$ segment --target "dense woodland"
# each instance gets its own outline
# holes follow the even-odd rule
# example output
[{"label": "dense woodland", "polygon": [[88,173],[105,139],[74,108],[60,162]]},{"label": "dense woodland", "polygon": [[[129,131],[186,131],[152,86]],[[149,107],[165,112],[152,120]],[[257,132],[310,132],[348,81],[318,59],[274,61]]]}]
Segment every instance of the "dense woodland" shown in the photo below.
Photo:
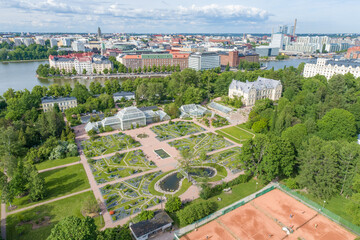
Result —
[{"label": "dense woodland", "polygon": [[[69,124],[77,125],[79,114],[94,110],[108,112],[115,106],[111,94],[121,90],[136,92],[136,100],[139,106],[162,105],[172,118],[177,117],[179,105],[194,103],[205,103],[216,97],[226,96],[231,79],[255,81],[258,76],[281,80],[283,85],[283,96],[277,103],[267,99],[257,101],[249,116],[247,127],[258,133],[255,138],[243,144],[241,161],[248,174],[258,178],[265,183],[276,179],[284,182],[291,188],[304,189],[318,198],[329,199],[340,194],[350,200],[346,207],[353,218],[353,223],[360,224],[360,147],[356,142],[360,126],[360,79],[356,79],[350,74],[333,76],[328,82],[322,75],[306,79],[301,76],[303,64],[296,69],[292,67],[278,70],[264,70],[229,72],[218,73],[214,71],[197,72],[189,69],[174,73],[164,78],[159,78],[126,80],[120,85],[118,80],[107,80],[104,86],[96,82],[91,84],[88,90],[84,85],[76,84],[73,89],[70,85],[60,86],[55,84],[49,87],[36,86],[31,90],[16,91],[9,89],[0,100],[0,175],[2,199],[10,204],[16,196],[29,194],[32,201],[38,201],[46,195],[44,181],[39,175],[34,164],[42,161],[77,155],[77,149],[74,143],[74,135]],[[78,99],[79,107],[65,111],[69,123],[65,124],[63,116],[56,105],[53,111],[44,113],[40,108],[41,97],[46,96],[73,96]]]},{"label": "dense woodland", "polygon": [[26,60],[47,59],[49,55],[63,55],[69,53],[66,51],[57,51],[58,47],[56,46],[52,48],[50,48],[50,43],[48,39],[46,42],[45,40],[45,45],[33,44],[27,46],[23,44],[19,46],[15,46],[13,42],[9,44],[6,42],[1,43],[0,46],[0,61]]}]

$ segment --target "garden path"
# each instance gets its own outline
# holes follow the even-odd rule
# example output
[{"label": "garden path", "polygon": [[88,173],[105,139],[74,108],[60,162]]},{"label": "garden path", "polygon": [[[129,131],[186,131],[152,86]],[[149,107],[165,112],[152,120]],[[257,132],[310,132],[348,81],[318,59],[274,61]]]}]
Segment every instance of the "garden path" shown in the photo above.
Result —
[{"label": "garden path", "polygon": [[16,210],[7,213],[7,215],[9,215],[14,214],[19,212],[31,209],[42,205],[50,203],[63,199],[77,195],[82,193],[87,192],[91,190],[91,188],[87,189],[74,193],[63,196],[53,199],[36,204],[26,207]]},{"label": "garden path", "polygon": [[71,163],[58,166],[50,168],[44,169],[38,171],[39,173],[53,170],[62,168],[75,165],[82,163],[79,161]]},{"label": "garden path", "polygon": [[2,239],[6,239],[6,215],[7,217],[6,209],[6,205],[5,203],[1,203],[1,235]]}]

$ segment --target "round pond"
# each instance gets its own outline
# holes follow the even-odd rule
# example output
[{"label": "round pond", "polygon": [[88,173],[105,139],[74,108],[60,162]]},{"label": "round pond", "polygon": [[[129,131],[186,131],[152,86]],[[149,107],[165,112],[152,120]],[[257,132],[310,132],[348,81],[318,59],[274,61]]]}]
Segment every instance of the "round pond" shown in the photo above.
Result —
[{"label": "round pond", "polygon": [[210,178],[214,176],[216,172],[215,171],[214,169],[206,167],[195,167],[197,168],[193,168],[189,173],[190,176],[201,177],[210,177]]}]

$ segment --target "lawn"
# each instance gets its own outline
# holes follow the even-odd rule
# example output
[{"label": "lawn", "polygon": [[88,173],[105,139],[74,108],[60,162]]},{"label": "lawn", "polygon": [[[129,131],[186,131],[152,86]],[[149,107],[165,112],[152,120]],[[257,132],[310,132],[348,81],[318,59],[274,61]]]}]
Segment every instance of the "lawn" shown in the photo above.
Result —
[{"label": "lawn", "polygon": [[169,142],[169,145],[175,147],[178,151],[188,150],[196,156],[197,155],[203,152],[207,153],[213,151],[221,149],[227,147],[231,146],[232,144],[219,135],[211,133],[202,133],[198,135],[193,135],[187,138],[182,139]]},{"label": "lawn", "polygon": [[[325,208],[338,215],[346,220],[350,222],[352,222],[353,219],[352,218],[347,212],[345,207],[350,201],[350,199],[346,199],[346,198],[339,195],[340,196],[335,196],[330,199],[331,200],[326,200]],[[323,199],[320,199],[310,194],[307,194],[303,192],[297,192],[300,194],[317,203],[322,206],[323,206]]]},{"label": "lawn", "polygon": [[12,204],[17,206],[17,209],[33,205],[37,203],[45,201],[59,197],[65,195],[83,190],[90,188],[87,176],[83,167],[81,164],[71,166],[62,168],[44,172],[39,174],[45,179],[45,185],[47,189],[45,198],[43,200],[36,202],[31,202],[28,195],[21,198],[15,198]]},{"label": "lawn", "polygon": [[127,135],[122,133],[118,133],[118,134],[109,135],[97,138],[93,140],[89,139],[90,140],[85,140],[81,142],[81,145],[85,155],[89,158],[92,157],[109,154],[118,151],[120,151],[137,147],[141,146],[141,144],[133,139],[133,138]]},{"label": "lawn", "polygon": [[160,199],[156,196],[152,195],[149,190],[149,183],[162,173],[160,172],[151,173],[138,177],[134,178],[118,183],[111,185],[107,185],[99,190],[102,194],[105,201],[106,207],[109,212],[115,212],[112,216],[113,221],[115,221],[129,216],[156,205],[160,203]]},{"label": "lawn", "polygon": [[180,137],[197,133],[204,131],[205,129],[192,122],[178,121],[174,122],[172,122],[165,124],[157,125],[153,127],[151,127],[151,130],[158,136],[156,137],[159,141],[163,141]]},{"label": "lawn", "polygon": [[47,160],[43,162],[36,164],[35,165],[38,170],[42,170],[55,167],[60,166],[71,163],[80,161],[80,157],[68,157],[68,158],[52,160]]},{"label": "lawn", "polygon": [[155,168],[157,167],[153,162],[148,160],[142,150],[137,150],[133,151],[130,151],[126,153],[117,153],[113,156],[101,159],[95,160],[92,159],[88,161],[94,177],[98,184],[104,183],[128,176]]},{"label": "lawn", "polygon": [[250,133],[242,129],[241,127],[237,126],[231,126],[233,127],[225,128],[220,130],[216,130],[216,132],[229,139],[235,142],[240,143],[241,143],[249,139],[253,138],[254,134],[252,133]]},{"label": "lawn", "polygon": [[[26,240],[30,239],[39,240],[45,240],[50,234],[52,227],[58,222],[65,217],[73,215],[79,217],[83,217],[81,211],[83,203],[86,199],[90,197],[94,198],[92,191],[90,191],[71,197],[47,204],[28,210],[18,213],[7,216],[7,240]],[[44,217],[50,217],[50,224],[36,229],[32,229],[32,223],[29,221],[40,221]],[[100,217],[96,217],[95,222],[99,228],[104,227],[104,220],[101,220]],[[23,234],[20,235],[18,234],[21,229],[23,229]],[[17,225],[22,221],[23,222],[21,226]],[[29,220],[26,224],[25,220]]]},{"label": "lawn", "polygon": [[[246,183],[242,183],[231,187],[232,191],[232,193],[226,193],[222,192],[221,194],[214,196],[206,200],[199,198],[194,200],[187,204],[186,205],[186,206],[202,202],[211,201],[216,202],[218,206],[217,210],[219,210],[253,193],[265,186],[263,186],[260,182],[257,187],[256,185],[256,181],[253,179]],[[171,216],[177,225],[179,225],[179,222],[176,216],[176,214],[171,214]],[[221,198],[221,201],[218,201],[218,198]],[[183,226],[178,226],[181,227],[185,227]]]},{"label": "lawn", "polygon": [[229,149],[213,154],[208,156],[205,162],[214,163],[216,163],[227,168],[231,170],[234,174],[240,171],[241,171],[241,163],[239,157],[240,157],[241,149],[240,147],[235,147],[230,149]]}]

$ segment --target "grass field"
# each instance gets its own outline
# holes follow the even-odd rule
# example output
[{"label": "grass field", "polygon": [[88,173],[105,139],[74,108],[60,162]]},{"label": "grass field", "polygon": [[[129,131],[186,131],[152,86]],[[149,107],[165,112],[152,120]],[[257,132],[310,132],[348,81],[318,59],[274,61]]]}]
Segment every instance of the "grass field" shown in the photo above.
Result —
[{"label": "grass field", "polygon": [[40,174],[45,180],[45,185],[47,189],[45,198],[43,200],[36,202],[31,202],[28,195],[21,198],[15,198],[12,204],[17,206],[17,209],[33,205],[37,203],[53,199],[58,197],[90,188],[87,176],[83,167],[81,164],[71,166],[67,167],[53,170],[41,173]]},{"label": "grass field", "polygon": [[216,130],[217,133],[235,142],[240,143],[241,143],[249,139],[253,138],[254,134],[246,131],[237,126],[231,126],[233,127],[225,128],[220,130]]},{"label": "grass field", "polygon": [[[352,218],[347,212],[345,207],[350,201],[350,199],[346,199],[345,197],[339,196],[335,196],[330,199],[331,200],[326,200],[325,208],[336,214],[352,223]],[[310,194],[306,194],[302,192],[297,192],[304,196],[313,201],[321,205],[322,207],[324,199],[320,199]]]},{"label": "grass field", "polygon": [[[75,196],[44,205],[35,208],[11,215],[7,216],[7,240],[27,240],[31,239],[38,240],[45,240],[49,235],[53,226],[62,219],[68,216],[72,216],[83,217],[81,211],[83,203],[86,199],[90,197],[94,198],[92,191],[90,191]],[[44,217],[50,217],[50,224],[46,226],[43,226],[37,229],[32,229],[32,224],[30,221],[40,221]],[[104,220],[100,220],[100,217],[96,217],[95,222],[99,228],[104,227]],[[18,234],[21,229],[23,229],[23,234],[20,235]],[[22,223],[21,227],[18,225],[21,221]],[[31,220],[26,223],[25,224],[25,220]]]},{"label": "grass field", "polygon": [[75,162],[80,161],[80,157],[68,157],[68,158],[52,160],[47,160],[43,162],[36,164],[35,165],[38,170],[42,170],[59,166]]}]

